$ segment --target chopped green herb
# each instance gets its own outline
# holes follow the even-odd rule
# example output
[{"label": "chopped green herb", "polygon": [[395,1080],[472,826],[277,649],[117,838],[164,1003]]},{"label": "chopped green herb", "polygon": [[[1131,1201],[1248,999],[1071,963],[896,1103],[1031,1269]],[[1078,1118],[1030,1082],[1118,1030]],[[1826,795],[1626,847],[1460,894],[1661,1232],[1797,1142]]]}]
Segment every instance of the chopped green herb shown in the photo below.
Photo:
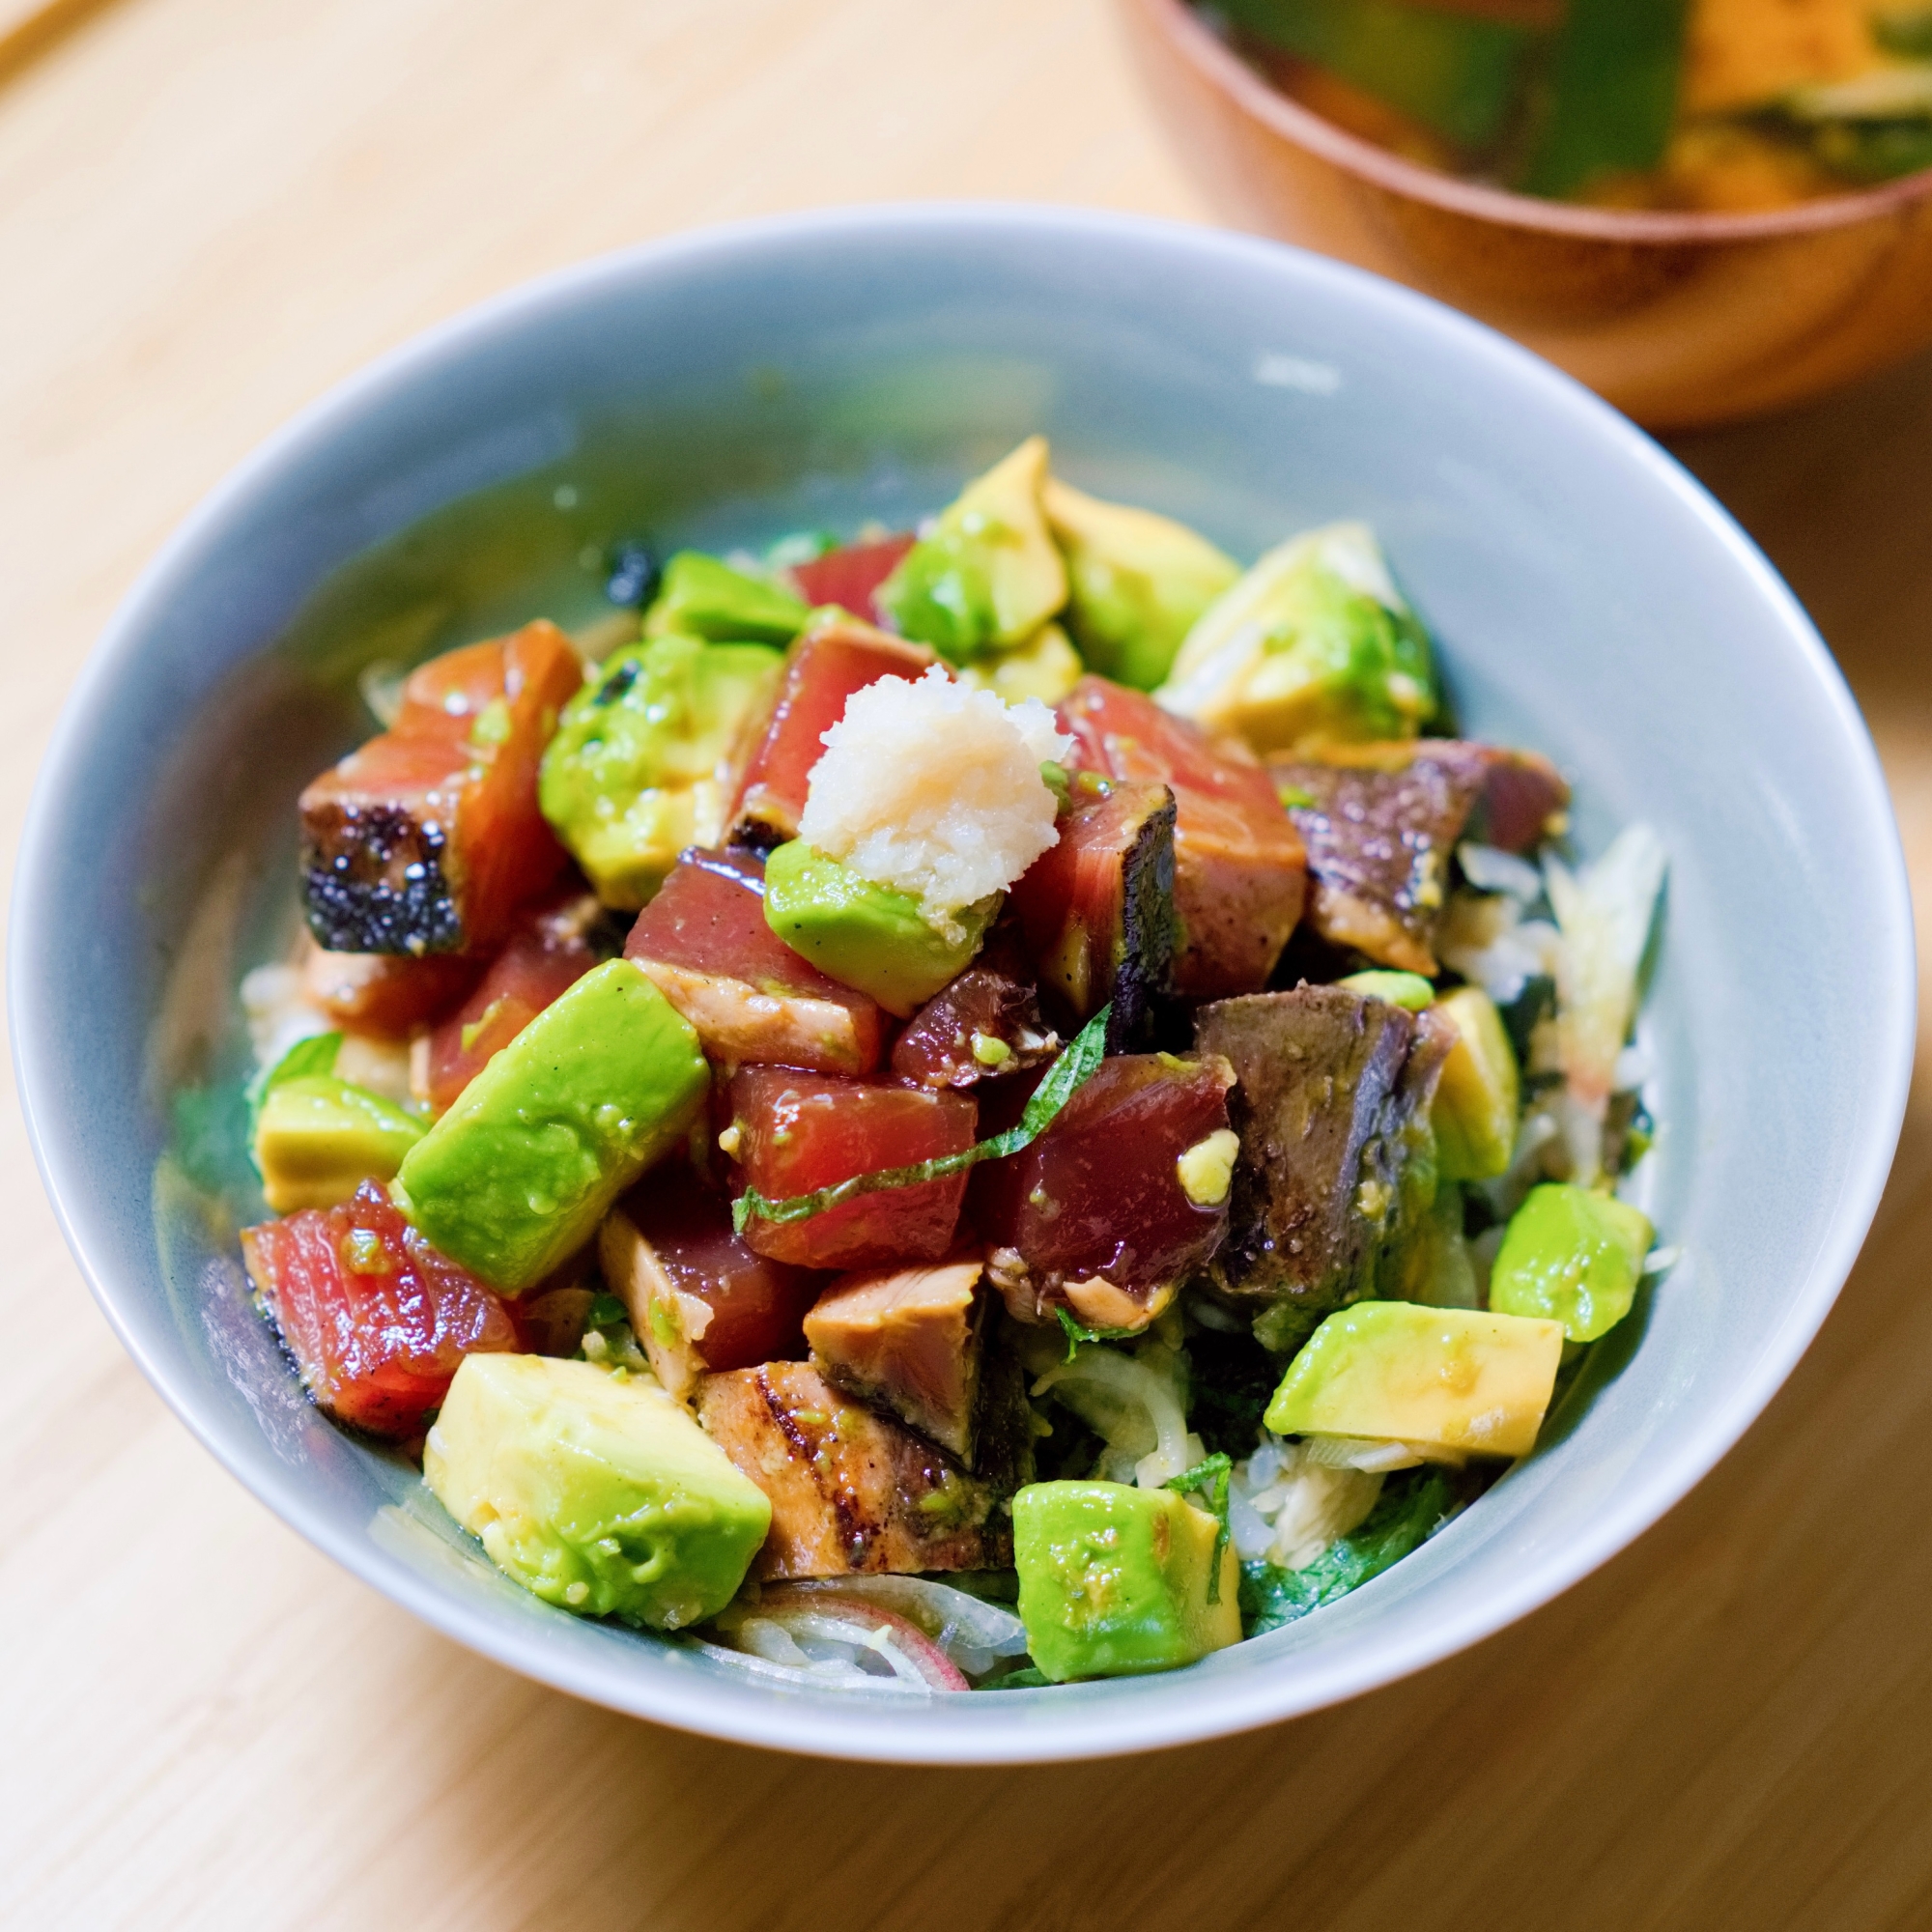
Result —
[{"label": "chopped green herb", "polygon": [[1194,1492],[1203,1493],[1219,1523],[1206,1599],[1210,1605],[1220,1603],[1221,1558],[1231,1535],[1229,1499],[1232,1460],[1226,1453],[1215,1453],[1166,1483],[1163,1487],[1183,1494]]},{"label": "chopped green herb", "polygon": [[923,1183],[960,1172],[983,1160],[1002,1158],[1024,1150],[1045,1130],[1074,1093],[1097,1069],[1104,1056],[1109,1006],[1101,1009],[1063,1052],[1030,1100],[1018,1124],[957,1154],[942,1156],[908,1166],[874,1171],[810,1194],[772,1200],[750,1188],[733,1204],[733,1228],[741,1235],[753,1216],[778,1226],[810,1218],[866,1194]]},{"label": "chopped green herb", "polygon": [[1142,1331],[1134,1329],[1116,1327],[1090,1327],[1080,1322],[1065,1306],[1056,1304],[1055,1312],[1067,1339],[1067,1352],[1065,1361],[1071,1362],[1081,1345],[1126,1339]]},{"label": "chopped green herb", "polygon": [[1450,1484],[1440,1471],[1424,1469],[1390,1481],[1370,1516],[1356,1529],[1336,1540],[1308,1567],[1294,1572],[1258,1561],[1243,1564],[1240,1602],[1246,1635],[1259,1635],[1295,1620],[1349,1593],[1412,1552],[1453,1513]]},{"label": "chopped green herb", "polygon": [[288,1080],[332,1074],[344,1036],[339,1031],[305,1037],[296,1042],[273,1065],[256,1076],[247,1088],[249,1143],[252,1147],[261,1107],[270,1092]]},{"label": "chopped green herb", "polygon": [[587,1325],[595,1327],[608,1327],[628,1319],[626,1307],[619,1299],[608,1293],[600,1293],[592,1300],[586,1315]]}]

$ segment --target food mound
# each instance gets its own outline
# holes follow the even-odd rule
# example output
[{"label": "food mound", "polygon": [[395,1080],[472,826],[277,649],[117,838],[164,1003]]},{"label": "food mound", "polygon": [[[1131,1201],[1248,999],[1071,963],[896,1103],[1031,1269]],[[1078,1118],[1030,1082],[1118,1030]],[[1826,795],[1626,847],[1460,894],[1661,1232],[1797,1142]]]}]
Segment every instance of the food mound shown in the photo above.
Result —
[{"label": "food mound", "polygon": [[1923,0],[1192,0],[1208,23],[1283,93],[1340,128],[1422,164],[1525,194],[1615,208],[1733,212],[1782,208],[1932,168],[1932,5]]},{"label": "food mound", "polygon": [[1580,869],[1562,857],[1569,789],[1545,756],[1448,736],[1431,639],[1365,526],[1305,531],[1245,568],[1188,527],[1065,484],[1032,438],[916,533],[781,543],[764,557],[678,554],[648,573],[626,547],[624,639],[595,663],[547,621],[423,663],[385,707],[384,728],[300,795],[303,951],[242,982],[260,1065],[247,1103],[266,1218],[240,1236],[249,1278],[315,1404],[339,1423],[419,1455],[427,1489],[506,1575],[561,1609],[671,1633],[755,1679],[916,1695],[1171,1669],[1317,1609],[1415,1549],[1534,1445],[1553,1401],[1658,1264],[1650,1222],[1615,1189],[1649,1143],[1633,1026],[1664,858],[1641,826]]}]

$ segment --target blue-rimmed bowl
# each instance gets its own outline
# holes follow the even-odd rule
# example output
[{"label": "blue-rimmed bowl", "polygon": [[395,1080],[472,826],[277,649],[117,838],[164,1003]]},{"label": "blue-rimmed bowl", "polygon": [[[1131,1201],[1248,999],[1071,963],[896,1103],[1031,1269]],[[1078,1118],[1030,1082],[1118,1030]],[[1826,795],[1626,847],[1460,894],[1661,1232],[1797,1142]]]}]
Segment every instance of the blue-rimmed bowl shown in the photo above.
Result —
[{"label": "blue-rimmed bowl", "polygon": [[[711,232],[602,259],[503,297],[426,335],[324,398],[243,465],[183,526],[128,598],[76,686],[40,778],[14,890],[9,990],[17,1079],[42,1170],[71,1248],[124,1343],[185,1422],[269,1507],[359,1576],[451,1636],[533,1677],[611,1707],[721,1737],[824,1753],[948,1764],[1074,1757],[1194,1741],[1306,1712],[1420,1668],[1531,1610],[1625,1546],[1711,1469],[1786,1377],[1838,1293],[1876,1206],[1901,1121],[1914,1042],[1914,971],[1907,886],[1886,790],[1857,710],[1804,613],[1734,522],[1656,445],[1572,382],[1450,310],[1327,261],[1248,240],[1096,213],[970,207],[856,211]],[[367,729],[355,675],[544,613],[581,624],[597,611],[607,547],[626,535],[726,547],[807,526],[904,525],[1033,429],[1083,487],[1176,513],[1246,556],[1300,526],[1347,515],[1372,521],[1438,639],[1465,728],[1549,751],[1576,781],[1581,851],[1641,816],[1671,853],[1667,924],[1644,1023],[1659,1135],[1644,1177],[1656,1221],[1684,1260],[1596,1356],[1537,1452],[1411,1559],[1304,1622],[1170,1676],[919,1702],[762,1689],[667,1642],[555,1612],[500,1578],[426,1499],[412,1470],[320,1420],[251,1306],[217,1215],[242,1048],[233,985],[294,930],[293,802],[305,779]]]}]

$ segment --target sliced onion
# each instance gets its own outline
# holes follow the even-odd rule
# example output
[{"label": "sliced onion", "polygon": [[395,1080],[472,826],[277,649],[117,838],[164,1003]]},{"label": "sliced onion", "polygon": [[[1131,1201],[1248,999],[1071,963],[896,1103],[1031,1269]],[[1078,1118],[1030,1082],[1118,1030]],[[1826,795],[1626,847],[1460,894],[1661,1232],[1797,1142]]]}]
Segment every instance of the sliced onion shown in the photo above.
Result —
[{"label": "sliced onion", "polygon": [[952,1586],[915,1576],[873,1575],[796,1583],[780,1587],[803,1595],[853,1599],[911,1620],[967,1677],[980,1676],[991,1670],[998,1660],[1026,1655],[1027,1639],[1024,1625],[1012,1610]]},{"label": "sliced onion", "polygon": [[684,1641],[715,1662],[747,1676],[769,1683],[807,1689],[835,1689],[846,1691],[915,1697],[925,1694],[922,1687],[890,1675],[869,1673],[853,1666],[809,1663],[803,1667],[773,1662],[759,1656],[689,1635]]},{"label": "sliced onion", "polygon": [[889,1683],[915,1693],[970,1690],[966,1677],[917,1623],[889,1609],[854,1597],[782,1585],[764,1591],[756,1604],[734,1606],[717,1618],[714,1628],[729,1643],[732,1656],[752,1656],[768,1670],[785,1672],[795,1682],[876,1688]]}]

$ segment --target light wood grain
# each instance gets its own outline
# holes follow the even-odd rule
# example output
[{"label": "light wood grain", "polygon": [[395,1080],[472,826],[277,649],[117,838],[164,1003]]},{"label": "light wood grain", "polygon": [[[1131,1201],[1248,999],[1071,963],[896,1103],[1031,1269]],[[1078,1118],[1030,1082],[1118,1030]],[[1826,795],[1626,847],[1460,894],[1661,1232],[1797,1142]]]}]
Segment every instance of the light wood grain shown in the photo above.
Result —
[{"label": "light wood grain", "polygon": [[[686,1928],[1279,1926],[1309,1932],[1450,1932],[1450,1928],[1918,1928],[1932,1921],[1932,1103],[1919,1092],[1878,1230],[1836,1315],[1770,1414],[1700,1492],[1633,1550],[1525,1624],[1418,1679],[1290,1727],[1151,1759],[1029,1773],[913,1773],[801,1762],[677,1737],[540,1690],[443,1642],[331,1567],[245,1496],[161,1408],[94,1313],[43,1205],[10,1097],[0,1127],[8,1249],[0,1398],[0,1918],[23,1927]],[[1198,213],[1129,89],[1098,0],[123,0],[0,90],[0,610],[6,617],[0,800],[9,861],[34,768],[66,688],[116,598],[170,526],[255,440],[344,371],[476,296],[596,248],[717,218],[834,200],[967,192]],[[1873,717],[1918,878],[1932,880],[1932,363],[1803,415],[1687,446],[1816,611]]]}]

